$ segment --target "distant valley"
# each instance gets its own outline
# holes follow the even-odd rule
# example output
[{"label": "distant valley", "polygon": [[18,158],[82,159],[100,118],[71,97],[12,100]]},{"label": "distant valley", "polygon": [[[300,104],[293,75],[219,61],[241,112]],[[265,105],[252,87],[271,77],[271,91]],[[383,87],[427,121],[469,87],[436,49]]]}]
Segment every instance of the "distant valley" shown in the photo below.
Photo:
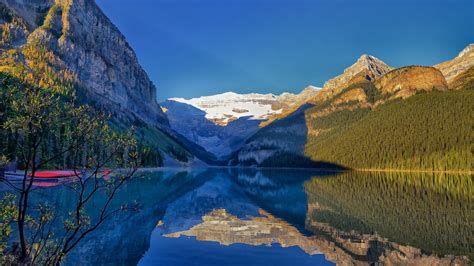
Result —
[{"label": "distant valley", "polygon": [[295,110],[312,98],[319,92],[320,88],[309,86],[303,90],[300,94],[284,93],[278,96],[271,94],[240,94],[229,92],[217,95],[203,97],[187,100],[180,98],[172,98],[160,104],[169,120],[171,128],[184,136],[190,140],[198,144],[221,159],[227,159],[231,153],[240,148],[248,138],[257,132],[263,125],[263,124],[287,113]]}]

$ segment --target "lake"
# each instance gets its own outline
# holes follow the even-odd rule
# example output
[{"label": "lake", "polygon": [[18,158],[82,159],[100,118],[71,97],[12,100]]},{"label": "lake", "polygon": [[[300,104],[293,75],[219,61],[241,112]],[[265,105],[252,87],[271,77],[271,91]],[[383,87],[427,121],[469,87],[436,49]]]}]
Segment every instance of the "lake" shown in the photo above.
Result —
[{"label": "lake", "polygon": [[[269,169],[264,170],[227,168],[169,169],[142,171],[121,190],[115,199],[115,206],[126,204],[134,209],[114,215],[90,235],[66,258],[65,265],[270,265],[362,265],[377,262],[388,264],[447,265],[452,263],[467,264],[474,258],[473,215],[473,175],[435,173],[331,172],[304,170]],[[38,187],[33,194],[33,202],[46,201],[55,208],[57,232],[63,230],[62,221],[69,211],[76,196],[66,185]],[[102,198],[96,198],[88,211],[94,220],[95,212],[94,205],[100,206]]]}]

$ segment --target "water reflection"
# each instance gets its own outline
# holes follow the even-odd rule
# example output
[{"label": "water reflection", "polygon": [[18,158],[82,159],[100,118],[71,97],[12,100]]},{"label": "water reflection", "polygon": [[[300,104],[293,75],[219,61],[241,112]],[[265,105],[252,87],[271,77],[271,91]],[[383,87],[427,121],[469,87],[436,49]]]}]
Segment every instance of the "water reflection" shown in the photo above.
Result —
[{"label": "water reflection", "polygon": [[[189,170],[174,169],[140,173],[141,177],[134,180],[122,189],[116,199],[117,206],[125,202],[138,206],[138,211],[122,213],[112,218],[84,241],[67,259],[66,265],[88,264],[117,264],[124,265],[167,263],[184,265],[190,263],[238,265],[245,263],[252,265],[270,262],[275,265],[336,263],[346,265],[379,262],[390,264],[469,264],[467,256],[473,257],[473,214],[471,204],[472,198],[473,177],[467,175],[387,173],[337,173],[290,170],[208,169]],[[56,207],[58,217],[56,225],[59,233],[62,227],[62,222],[73,205],[74,196],[64,185],[51,188],[39,188],[35,193],[35,201],[48,201]],[[94,216],[94,209],[92,205],[88,211]],[[100,204],[100,198],[93,204]]]},{"label": "water reflection", "polygon": [[[425,173],[410,174],[402,173],[346,173],[338,176],[324,179],[314,179],[305,183],[305,190],[308,196],[308,213],[305,227],[316,234],[323,235],[343,252],[350,254],[355,261],[373,262],[378,261],[395,264],[450,264],[453,257],[438,258],[427,254],[449,255],[448,254],[473,256],[473,229],[472,192],[473,184],[471,176]],[[463,259],[458,259],[461,264]]]}]

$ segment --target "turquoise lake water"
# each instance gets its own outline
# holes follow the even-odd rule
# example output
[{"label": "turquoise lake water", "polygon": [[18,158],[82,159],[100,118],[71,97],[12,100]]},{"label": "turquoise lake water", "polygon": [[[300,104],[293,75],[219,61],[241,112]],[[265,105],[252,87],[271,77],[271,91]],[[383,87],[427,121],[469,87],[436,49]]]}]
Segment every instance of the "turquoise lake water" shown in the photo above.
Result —
[{"label": "turquoise lake water", "polygon": [[[152,171],[142,171],[122,189],[114,200],[115,207],[127,204],[135,209],[114,215],[76,247],[64,262],[68,265],[315,265],[390,263],[446,263],[453,260],[468,263],[473,254],[473,224],[472,197],[473,177],[468,175],[346,172],[342,173],[302,170],[268,169],[167,169]],[[60,236],[63,222],[77,196],[65,185],[34,189],[33,202],[46,201],[55,207],[55,229]],[[103,204],[103,198],[97,197],[88,208],[92,220],[97,216],[96,209]]]}]

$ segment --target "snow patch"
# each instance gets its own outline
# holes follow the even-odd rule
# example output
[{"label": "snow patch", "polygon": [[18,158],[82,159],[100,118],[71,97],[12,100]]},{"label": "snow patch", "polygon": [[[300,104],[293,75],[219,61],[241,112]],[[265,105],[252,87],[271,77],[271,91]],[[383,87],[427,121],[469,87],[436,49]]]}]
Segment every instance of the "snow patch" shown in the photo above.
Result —
[{"label": "snow patch", "polygon": [[[170,98],[169,100],[183,103],[191,105],[205,112],[206,112],[206,119],[213,121],[217,120],[222,123],[225,124],[242,117],[249,117],[253,120],[266,120],[269,116],[283,112],[281,108],[274,110],[273,105],[277,103],[277,96],[270,94],[260,94],[256,93],[244,94],[239,94],[232,92],[226,92],[226,93],[189,99],[189,100],[181,98]],[[242,112],[241,110],[246,110],[246,112]]]}]

